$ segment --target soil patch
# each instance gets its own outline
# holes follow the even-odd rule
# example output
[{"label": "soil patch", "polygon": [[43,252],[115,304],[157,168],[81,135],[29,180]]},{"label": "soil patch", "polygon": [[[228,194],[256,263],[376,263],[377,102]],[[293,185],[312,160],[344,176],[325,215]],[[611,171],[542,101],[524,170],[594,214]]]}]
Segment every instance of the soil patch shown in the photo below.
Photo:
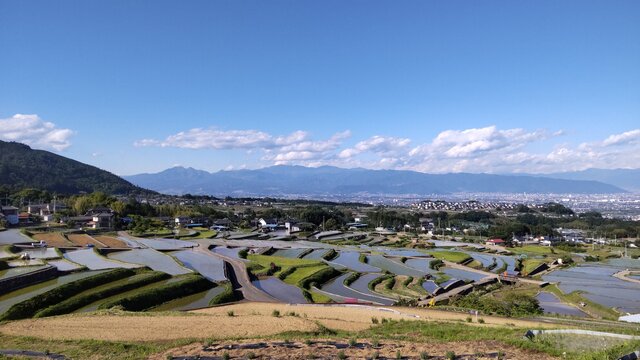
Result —
[{"label": "soil patch", "polygon": [[447,352],[454,352],[457,359],[497,359],[499,352],[505,359],[524,360],[537,359],[542,360],[556,359],[546,354],[524,350],[496,341],[479,341],[436,343],[426,343],[381,341],[377,344],[365,339],[356,339],[354,343],[341,340],[336,341],[328,339],[317,339],[303,342],[293,341],[286,342],[278,341],[248,340],[231,342],[227,341],[209,344],[197,343],[182,347],[169,350],[161,354],[152,355],[149,359],[154,360],[166,359],[170,356],[192,358],[222,358],[226,352],[231,359],[245,359],[249,358],[264,359],[334,359],[339,358],[342,352],[348,359],[371,359],[375,353],[382,359],[396,359],[399,353],[403,359],[416,359],[426,353],[430,359],[444,359]]}]

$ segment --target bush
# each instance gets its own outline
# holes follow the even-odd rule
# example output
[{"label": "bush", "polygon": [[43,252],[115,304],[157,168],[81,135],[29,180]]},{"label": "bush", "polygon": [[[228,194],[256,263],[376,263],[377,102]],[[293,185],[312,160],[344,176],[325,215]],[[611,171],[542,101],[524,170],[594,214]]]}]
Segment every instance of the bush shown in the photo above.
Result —
[{"label": "bush", "polygon": [[335,249],[330,249],[324,256],[323,254],[323,259],[327,261],[328,261],[332,260],[338,256],[338,254]]},{"label": "bush", "polygon": [[420,358],[420,360],[427,360],[429,357],[428,353],[424,351],[422,351],[419,356]]},{"label": "bush", "polygon": [[0,320],[13,320],[26,318],[34,316],[38,311],[57,304],[69,298],[82,292],[107,283],[131,276],[136,272],[130,269],[116,269],[111,271],[99,274],[65,284],[12,306],[0,317]]},{"label": "bush", "polygon": [[278,274],[278,278],[281,280],[283,280],[294,272],[296,271],[297,267],[293,266],[291,266],[282,271]]},{"label": "bush", "polygon": [[312,286],[316,284],[321,284],[335,277],[341,273],[337,270],[332,267],[326,267],[305,278],[301,279],[298,283],[298,286],[304,289],[308,289]]},{"label": "bush", "polygon": [[388,278],[390,279],[385,283],[385,288],[388,290],[392,290],[395,285],[396,281],[395,277],[391,276],[393,277]]},{"label": "bush", "polygon": [[272,316],[275,317],[280,317],[280,311],[275,309],[272,312]]},{"label": "bush", "polygon": [[145,310],[174,299],[183,297],[207,290],[215,285],[205,278],[199,275],[187,275],[180,281],[159,286],[124,297],[103,303],[99,307],[99,309],[106,309],[121,305],[123,309],[129,311],[138,311]]},{"label": "bush", "polygon": [[404,280],[402,284],[405,288],[406,287],[413,282],[414,278],[411,276],[410,276],[405,280]]},{"label": "bush", "polygon": [[379,320],[375,317],[373,317],[371,318],[372,324],[378,324],[379,322]]},{"label": "bush", "polygon": [[455,352],[451,351],[447,351],[445,354],[445,358],[449,360],[455,360],[456,356]]},{"label": "bush", "polygon": [[241,294],[233,289],[232,284],[228,282],[224,284],[225,289],[220,293],[214,297],[210,300],[209,305],[215,305],[227,303],[236,301],[241,299]]},{"label": "bush", "polygon": [[443,261],[439,259],[434,259],[436,260],[431,260],[429,264],[429,268],[433,270],[438,270],[443,266],[445,265]]},{"label": "bush", "polygon": [[367,254],[361,253],[360,253],[359,257],[359,261],[362,263],[368,263],[368,259],[366,255]]},{"label": "bush", "polygon": [[228,311],[227,314],[229,317],[234,317],[235,315],[234,311]]},{"label": "bush", "polygon": [[337,355],[339,360],[340,359],[343,360],[347,358],[347,357],[344,351],[342,350],[340,350]]},{"label": "bush", "polygon": [[238,256],[243,259],[246,259],[248,255],[248,249],[244,248],[245,249],[241,249],[238,253]]},{"label": "bush", "polygon": [[393,275],[383,275],[371,281],[368,285],[369,289],[371,290],[375,290],[375,287],[379,284],[388,279],[393,277]]},{"label": "bush", "polygon": [[352,274],[344,280],[344,284],[345,286],[349,286],[361,276],[361,275],[362,274],[357,272]]},{"label": "bush", "polygon": [[127,279],[128,281],[98,291],[90,292],[86,294],[72,297],[38,312],[34,317],[44,317],[69,313],[74,311],[99,300],[147,285],[170,277],[171,276],[163,272],[151,272],[149,273],[137,275],[138,278]]}]

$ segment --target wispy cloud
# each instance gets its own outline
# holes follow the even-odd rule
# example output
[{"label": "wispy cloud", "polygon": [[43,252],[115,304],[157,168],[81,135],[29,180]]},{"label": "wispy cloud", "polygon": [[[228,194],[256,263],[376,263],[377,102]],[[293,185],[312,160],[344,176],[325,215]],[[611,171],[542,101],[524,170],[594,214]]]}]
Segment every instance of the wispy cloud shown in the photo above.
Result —
[{"label": "wispy cloud", "polygon": [[[640,162],[640,129],[610,135],[599,141],[574,145],[570,144],[550,145],[549,140],[567,136],[564,130],[533,129],[529,130],[521,128],[501,129],[494,125],[478,128],[445,130],[439,133],[429,142],[413,145],[414,139],[376,135],[360,141],[351,146],[344,146],[344,141],[352,136],[349,131],[339,132],[326,139],[311,139],[309,132],[299,130],[287,135],[276,136],[259,130],[243,130],[193,129],[172,135],[163,140],[146,139],[135,142],[135,146],[152,146],[197,149],[242,149],[248,152],[260,151],[262,161],[272,164],[294,164],[310,166],[331,165],[345,167],[361,167],[381,169],[407,169],[434,173],[457,172],[487,172],[491,173],[528,172],[536,173],[580,170],[592,167],[610,168],[623,167],[637,167]],[[530,148],[544,149],[534,151]]]},{"label": "wispy cloud", "polygon": [[9,118],[0,119],[0,139],[7,141],[14,141],[24,143],[37,148],[61,151],[71,146],[70,138],[73,136],[74,132],[69,129],[58,128],[54,123],[42,120],[38,115],[33,114],[29,115],[21,114],[16,114]]}]

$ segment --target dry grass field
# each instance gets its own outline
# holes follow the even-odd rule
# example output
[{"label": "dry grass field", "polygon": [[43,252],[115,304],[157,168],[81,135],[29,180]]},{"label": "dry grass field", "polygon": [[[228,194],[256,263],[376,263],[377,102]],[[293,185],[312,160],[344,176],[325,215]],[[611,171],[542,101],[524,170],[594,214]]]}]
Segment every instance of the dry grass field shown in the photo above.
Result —
[{"label": "dry grass field", "polygon": [[[235,338],[249,338],[273,335],[287,331],[314,331],[318,329],[318,324],[334,330],[349,331],[361,331],[369,328],[373,325],[372,318],[383,319],[415,321],[419,320],[461,322],[466,318],[467,314],[412,308],[383,308],[356,306],[291,305],[281,304],[252,303],[240,303],[231,305],[198,310],[188,313],[145,313],[137,314],[129,313],[87,314],[15,321],[0,325],[0,332],[8,335],[29,336],[50,339],[94,339],[116,341],[144,341],[192,338],[208,338],[220,340]],[[545,328],[553,325],[537,322],[496,317],[484,317],[485,324],[472,324],[485,327],[504,326]],[[279,312],[280,316],[274,316],[274,310]],[[233,316],[229,316],[229,312],[233,312]]]},{"label": "dry grass field", "polygon": [[95,240],[95,239],[88,235],[84,234],[68,234],[67,237],[73,244],[77,246],[84,247],[90,244],[100,248],[104,247],[106,245],[99,242]]},{"label": "dry grass field", "polygon": [[40,241],[45,241],[49,247],[73,247],[74,245],[60,233],[54,232],[56,233],[43,233],[35,234],[32,236],[35,240]]},{"label": "dry grass field", "polygon": [[128,246],[122,241],[114,237],[102,235],[95,235],[94,238],[105,245],[110,248],[127,248]]}]

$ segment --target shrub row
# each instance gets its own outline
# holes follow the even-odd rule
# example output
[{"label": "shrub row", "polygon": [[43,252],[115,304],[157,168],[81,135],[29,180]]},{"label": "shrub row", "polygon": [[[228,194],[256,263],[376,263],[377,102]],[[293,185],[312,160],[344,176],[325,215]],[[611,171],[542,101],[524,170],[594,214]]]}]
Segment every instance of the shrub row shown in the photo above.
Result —
[{"label": "shrub row", "polygon": [[137,275],[136,279],[128,279],[128,281],[105,288],[98,291],[88,293],[83,295],[75,296],[42,310],[35,314],[35,317],[42,317],[51,316],[69,313],[81,308],[94,302],[140,287],[168,278],[171,276],[163,272],[150,272]]},{"label": "shrub row", "polygon": [[443,261],[439,259],[434,259],[436,260],[431,260],[429,264],[429,268],[435,270],[439,270],[440,268],[440,267],[444,266],[444,262]]},{"label": "shrub row", "polygon": [[283,280],[297,270],[297,267],[295,266],[291,266],[282,271],[278,274],[278,278],[281,280]]},{"label": "shrub row", "polygon": [[55,288],[14,305],[5,312],[0,318],[0,320],[13,320],[27,318],[34,316],[37,312],[48,307],[59,303],[86,290],[117,280],[134,275],[136,271],[129,269],[116,269],[114,270],[71,282]]},{"label": "shrub row", "polygon": [[383,275],[371,281],[368,285],[369,289],[371,290],[375,290],[375,287],[382,282],[390,278],[392,278],[395,276],[388,274],[390,275]]},{"label": "shrub row", "polygon": [[331,249],[324,255],[323,254],[323,259],[327,261],[328,261],[332,260],[338,256],[337,250]]},{"label": "shrub row", "polygon": [[367,254],[362,253],[361,252],[359,256],[359,260],[362,264],[363,263],[367,264],[368,263],[368,259],[366,255]]},{"label": "shrub row", "polygon": [[341,272],[337,270],[332,267],[326,267],[299,281],[298,286],[304,289],[308,289],[314,285],[321,284],[335,277],[341,273]]},{"label": "shrub row", "polygon": [[359,278],[362,274],[358,272],[356,272],[352,274],[344,280],[344,285],[347,286],[351,285],[351,284]]},{"label": "shrub row", "polygon": [[122,306],[124,310],[131,311],[140,311],[148,309],[174,299],[183,297],[207,290],[213,287],[214,283],[199,275],[193,274],[191,275],[186,275],[183,280],[176,282],[163,285],[133,294],[132,295],[106,302],[100,305],[98,309],[106,309],[118,306]]},{"label": "shrub row", "polygon": [[394,277],[390,277],[388,281],[385,284],[385,288],[388,290],[392,290],[396,283],[396,278]]},{"label": "shrub row", "polygon": [[227,303],[237,301],[242,299],[242,296],[239,291],[235,291],[232,286],[233,285],[229,282],[224,285],[224,291],[219,294],[210,300],[209,305],[215,305]]},{"label": "shrub row", "polygon": [[411,284],[411,282],[415,279],[411,276],[410,276],[403,282],[403,286],[406,287],[410,284]]}]

